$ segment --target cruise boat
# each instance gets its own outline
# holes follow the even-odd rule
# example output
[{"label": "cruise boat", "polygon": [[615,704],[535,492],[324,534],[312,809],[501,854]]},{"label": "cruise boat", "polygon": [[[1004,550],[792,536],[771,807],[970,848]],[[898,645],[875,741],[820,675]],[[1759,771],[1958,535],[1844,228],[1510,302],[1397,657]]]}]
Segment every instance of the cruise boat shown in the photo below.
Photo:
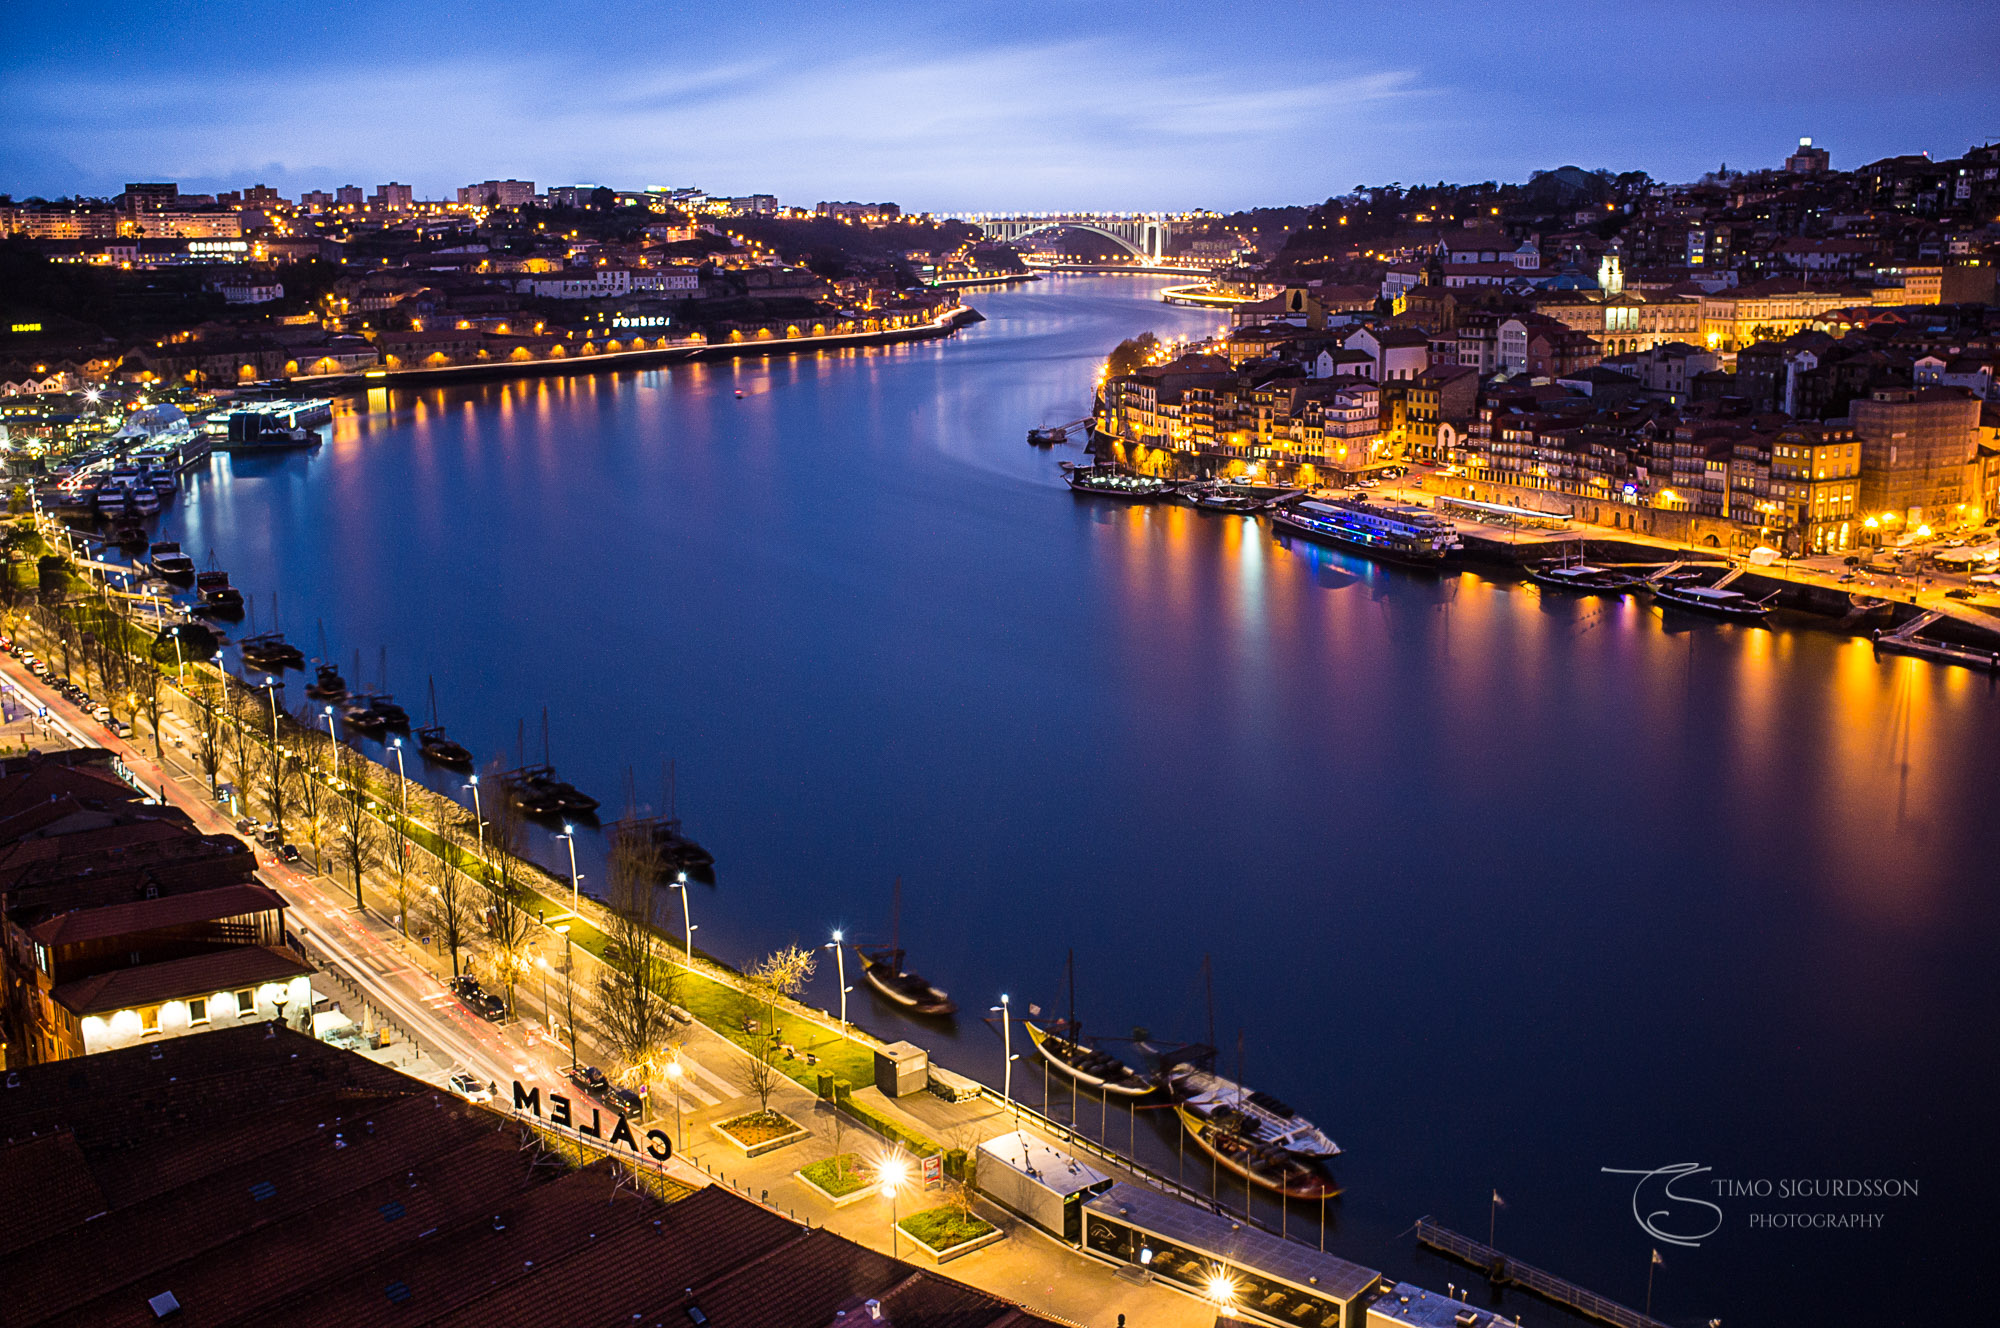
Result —
[{"label": "cruise boat", "polygon": [[134,486],[127,487],[128,503],[134,515],[145,516],[157,515],[161,509],[161,497],[152,487],[143,483],[139,483]]},{"label": "cruise boat", "polygon": [[182,550],[177,541],[160,541],[152,544],[149,551],[149,561],[152,569],[157,575],[170,580],[184,580],[194,575],[195,565],[191,557]]},{"label": "cruise boat", "polygon": [[1136,474],[1114,465],[1067,466],[1064,479],[1073,492],[1131,502],[1154,502],[1172,495],[1178,486],[1173,482],[1157,476]]},{"label": "cruise boat", "polygon": [[1710,586],[1663,583],[1655,586],[1654,595],[1656,600],[1684,609],[1726,619],[1746,621],[1761,621],[1770,614],[1769,600],[1775,597],[1776,591],[1762,600],[1755,600],[1737,591]]},{"label": "cruise boat", "polygon": [[1373,503],[1364,499],[1315,498],[1273,508],[1272,515],[1276,526],[1314,541],[1357,551],[1372,557],[1408,565],[1434,566],[1461,549],[1462,543],[1453,524],[1420,505]]},{"label": "cruise boat", "polygon": [[1166,1068],[1164,1079],[1180,1121],[1197,1143],[1225,1169],[1242,1178],[1290,1198],[1315,1201],[1338,1195],[1340,1187],[1327,1168],[1341,1150],[1329,1136],[1286,1104],[1268,1094],[1248,1088],[1195,1063],[1185,1061]]}]

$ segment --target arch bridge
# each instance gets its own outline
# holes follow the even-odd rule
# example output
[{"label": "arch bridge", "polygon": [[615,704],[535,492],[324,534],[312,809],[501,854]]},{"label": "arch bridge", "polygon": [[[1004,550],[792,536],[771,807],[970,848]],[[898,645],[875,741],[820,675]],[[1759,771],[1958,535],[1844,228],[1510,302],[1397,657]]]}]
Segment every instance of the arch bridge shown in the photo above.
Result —
[{"label": "arch bridge", "polygon": [[987,238],[1011,242],[1039,232],[1065,228],[1089,231],[1113,241],[1134,256],[1151,261],[1165,259],[1172,234],[1171,222],[1160,216],[1122,214],[1037,214],[1021,216],[970,215],[958,218],[980,227]]}]

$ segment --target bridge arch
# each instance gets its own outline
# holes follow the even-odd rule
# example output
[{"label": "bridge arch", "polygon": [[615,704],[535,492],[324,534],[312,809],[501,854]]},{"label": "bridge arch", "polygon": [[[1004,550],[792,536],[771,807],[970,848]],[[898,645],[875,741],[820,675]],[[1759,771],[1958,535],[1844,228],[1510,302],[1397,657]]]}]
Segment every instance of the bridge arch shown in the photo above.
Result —
[{"label": "bridge arch", "polygon": [[983,219],[977,222],[986,236],[993,239],[1011,241],[1051,230],[1072,229],[1087,231],[1109,240],[1134,256],[1144,260],[1157,260],[1165,258],[1171,234],[1170,224],[1164,219],[1143,217],[1135,218],[1095,217],[1084,215]]}]

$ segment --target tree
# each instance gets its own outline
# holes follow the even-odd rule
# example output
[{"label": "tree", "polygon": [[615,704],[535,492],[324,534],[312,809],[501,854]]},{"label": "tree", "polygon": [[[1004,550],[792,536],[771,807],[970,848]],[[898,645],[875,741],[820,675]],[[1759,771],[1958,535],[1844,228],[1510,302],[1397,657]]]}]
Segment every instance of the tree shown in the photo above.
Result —
[{"label": "tree", "polygon": [[206,665],[198,665],[188,682],[187,691],[195,706],[192,717],[196,741],[195,757],[209,783],[211,798],[217,794],[220,773],[224,759],[225,723],[219,686]]},{"label": "tree", "polygon": [[350,871],[354,888],[357,908],[364,907],[362,884],[365,872],[379,861],[381,830],[364,792],[359,788],[337,791],[332,798],[331,817],[334,827],[338,853]]},{"label": "tree", "polygon": [[286,824],[298,778],[297,772],[298,756],[289,746],[275,749],[268,754],[261,768],[262,779],[259,791],[279,843],[287,843]]},{"label": "tree", "polygon": [[752,1088],[760,1099],[761,1110],[768,1112],[770,1095],[776,1085],[778,1074],[771,1060],[778,1044],[777,1009],[779,1001],[794,996],[811,976],[816,966],[817,952],[789,943],[751,966],[746,974],[752,992],[763,1002],[767,1017],[753,1048]]},{"label": "tree", "polygon": [[460,954],[467,947],[476,912],[470,879],[458,866],[461,848],[456,829],[448,821],[441,823],[442,853],[423,859],[422,866],[426,889],[425,910],[426,920],[450,955],[454,977],[461,975]]},{"label": "tree", "polygon": [[230,698],[223,734],[232,778],[247,811],[250,798],[261,783],[268,753],[263,743],[259,741],[257,694],[246,689],[239,689]]},{"label": "tree", "polygon": [[[530,930],[534,922],[523,903],[525,892],[519,877],[522,865],[521,853],[524,827],[521,810],[512,797],[503,795],[487,827],[488,865],[482,868],[486,897],[486,912],[493,979],[505,987],[508,1010],[513,1013],[516,984],[529,968]],[[495,768],[489,783],[498,789],[504,782]]]},{"label": "tree", "polygon": [[297,734],[296,760],[292,766],[293,786],[293,801],[305,823],[316,869],[323,871],[322,835],[335,795],[326,777],[326,767],[332,753],[331,740],[311,726],[310,705],[301,709],[301,729]]},{"label": "tree", "polygon": [[1158,350],[1159,344],[1157,337],[1150,331],[1121,342],[1111,353],[1106,363],[1106,377],[1111,378],[1130,374],[1143,367]]},{"label": "tree", "polygon": [[151,658],[134,657],[132,671],[133,687],[138,712],[148,720],[154,741],[156,762],[163,760],[163,743],[161,731],[162,703],[161,674]]},{"label": "tree", "polygon": [[676,1027],[667,1012],[677,971],[667,963],[664,946],[649,923],[652,891],[662,868],[661,856],[650,834],[632,826],[621,826],[614,834],[607,863],[607,895],[615,918],[608,930],[603,955],[605,973],[598,983],[597,1015],[616,1066],[650,1080],[670,1044]]}]

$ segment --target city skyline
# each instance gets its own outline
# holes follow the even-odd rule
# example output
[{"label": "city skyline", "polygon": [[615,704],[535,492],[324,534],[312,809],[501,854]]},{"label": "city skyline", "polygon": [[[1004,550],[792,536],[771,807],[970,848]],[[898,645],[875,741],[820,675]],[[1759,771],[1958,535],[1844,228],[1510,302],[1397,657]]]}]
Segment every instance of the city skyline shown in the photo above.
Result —
[{"label": "city skyline", "polygon": [[1817,8],[1810,22],[1698,5],[1665,34],[1646,11],[1603,12],[1578,25],[1554,5],[1439,12],[1416,34],[1402,18],[1253,6],[1235,30],[1295,32],[1279,56],[1267,42],[1222,40],[1189,9],[1118,8],[1080,17],[1060,8],[1016,8],[1003,15],[889,5],[831,18],[805,6],[766,6],[744,16],[582,8],[560,33],[508,6],[397,31],[398,55],[380,54],[381,13],[337,27],[313,16],[256,16],[256,41],[241,40],[251,11],[231,3],[186,15],[147,3],[118,6],[104,25],[79,34],[57,14],[17,13],[0,74],[13,111],[0,133],[0,188],[19,196],[109,195],[131,179],[170,179],[196,191],[269,183],[287,193],[398,179],[430,198],[489,175],[636,187],[696,184],[719,193],[775,192],[788,202],[891,197],[917,210],[1161,210],[1308,203],[1366,182],[1513,179],[1566,163],[1690,179],[1719,165],[1770,166],[1807,134],[1848,167],[1896,153],[1960,154],[2000,87],[1973,43],[1936,43],[1937,32],[1977,25],[1977,7],[1943,2],[1913,12],[1860,3]]}]

